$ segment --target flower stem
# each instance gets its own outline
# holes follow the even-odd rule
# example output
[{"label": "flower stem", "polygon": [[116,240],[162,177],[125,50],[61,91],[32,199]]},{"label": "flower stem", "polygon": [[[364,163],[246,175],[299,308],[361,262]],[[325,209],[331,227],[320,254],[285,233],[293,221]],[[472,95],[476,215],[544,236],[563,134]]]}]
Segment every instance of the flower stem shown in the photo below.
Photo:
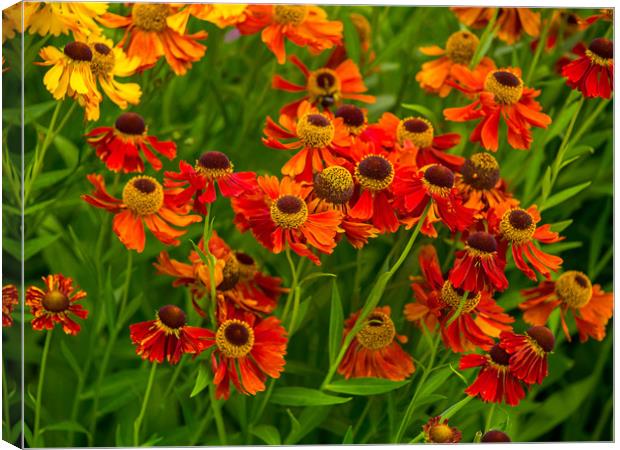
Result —
[{"label": "flower stem", "polygon": [[140,429],[145,415],[148,402],[152,388],[158,363],[152,363],[151,368],[141,409],[139,415],[136,419],[134,423],[133,438],[133,447],[140,447]]},{"label": "flower stem", "polygon": [[524,85],[528,86],[531,80],[543,50],[546,46],[547,36],[550,26],[551,22],[551,18],[549,16],[548,20],[544,21],[545,24],[539,37],[538,44],[536,47],[535,53],[531,63],[529,67],[527,75],[524,81]]},{"label": "flower stem", "polygon": [[35,416],[33,436],[34,443],[33,447],[43,447],[42,443],[39,442],[40,434],[41,405],[43,388],[45,380],[46,368],[49,351],[53,333],[53,329],[47,332],[44,345],[41,361],[39,378],[35,408]]},{"label": "flower stem", "polygon": [[11,436],[11,427],[10,414],[10,403],[8,391],[8,381],[6,373],[6,364],[3,360],[2,367],[2,382],[3,404],[3,420],[6,425],[6,431],[3,431],[3,435],[4,439],[10,442],[12,441]]},{"label": "flower stem", "polygon": [[488,414],[486,422],[484,431],[485,433],[491,430],[492,422],[496,406],[496,403],[492,403]]},{"label": "flower stem", "polygon": [[215,393],[216,385],[210,382],[209,387],[209,394],[211,402],[212,409],[215,419],[218,436],[220,441],[220,445],[227,445],[226,432],[224,423],[221,412],[221,406],[216,397]]}]

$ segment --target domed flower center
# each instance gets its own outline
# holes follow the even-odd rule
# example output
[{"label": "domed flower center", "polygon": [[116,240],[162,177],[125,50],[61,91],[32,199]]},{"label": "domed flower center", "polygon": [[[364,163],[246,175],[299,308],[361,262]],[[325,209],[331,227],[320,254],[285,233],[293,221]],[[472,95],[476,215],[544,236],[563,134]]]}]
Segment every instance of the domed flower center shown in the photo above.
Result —
[{"label": "domed flower center", "polygon": [[542,326],[534,326],[527,330],[526,334],[531,338],[533,344],[537,345],[538,347],[537,351],[540,351],[548,353],[552,351],[554,347],[555,343],[555,339],[553,334],[549,328]]},{"label": "domed flower center", "polygon": [[486,79],[484,87],[486,91],[491,92],[494,96],[496,102],[503,105],[510,105],[519,101],[523,92],[523,81],[516,75],[510,71],[502,70],[489,72]]},{"label": "domed flower center", "polygon": [[447,443],[452,442],[454,436],[454,432],[450,426],[446,424],[438,424],[431,427],[429,434],[430,442],[435,443]]},{"label": "domed flower center", "polygon": [[482,435],[481,442],[491,443],[496,442],[511,442],[510,437],[505,433],[501,431],[497,430],[491,430]]},{"label": "domed flower center", "polygon": [[237,284],[240,278],[240,273],[239,262],[234,254],[230,254],[226,259],[225,264],[223,270],[223,278],[221,283],[216,288],[221,291],[226,291],[234,288]]},{"label": "domed flower center", "polygon": [[605,38],[597,38],[592,41],[586,51],[586,55],[595,63],[602,66],[607,66],[613,64],[613,41]]},{"label": "domed flower center", "polygon": [[341,86],[340,80],[335,71],[328,68],[322,68],[310,73],[307,82],[307,89],[311,102],[320,102],[325,109],[340,101],[341,93],[340,94]]},{"label": "domed flower center", "polygon": [[[441,294],[441,299],[444,305],[453,309],[456,310],[460,307],[465,293],[462,289],[455,289],[449,281],[446,281],[442,287]],[[468,292],[468,293],[461,311],[464,313],[468,313],[475,309],[479,303],[481,298],[481,293]]]},{"label": "domed flower center", "polygon": [[335,134],[335,127],[329,118],[322,114],[314,113],[316,114],[307,114],[301,117],[297,124],[297,133],[300,138],[306,147],[313,148],[323,148],[331,144]]},{"label": "domed flower center", "polygon": [[113,70],[115,66],[115,55],[108,46],[102,43],[97,43],[92,46],[93,51],[92,54],[93,56],[90,64],[91,72],[96,76],[108,76]]},{"label": "domed flower center", "polygon": [[384,157],[379,155],[368,155],[357,164],[355,170],[355,178],[360,184],[362,188],[372,191],[378,191],[386,188],[392,183],[394,176],[394,168],[390,161]]},{"label": "domed flower center", "polygon": [[174,305],[166,305],[159,309],[157,315],[160,322],[167,327],[172,330],[177,330],[183,327],[186,323],[186,316],[183,310],[178,307]]},{"label": "domed flower center", "polygon": [[495,187],[500,177],[499,165],[494,157],[487,153],[478,153],[473,155],[470,159],[465,160],[461,170],[464,182],[469,185],[478,190],[489,190]]},{"label": "domed flower center", "polygon": [[434,134],[434,129],[430,121],[421,117],[410,117],[402,120],[398,124],[396,133],[398,142],[402,145],[405,141],[409,141],[417,147],[420,148],[426,148],[432,145]]},{"label": "domed flower center", "polygon": [[233,171],[233,166],[228,157],[224,153],[216,151],[210,151],[202,154],[200,158],[196,161],[195,170],[211,179],[218,179],[232,173]]},{"label": "domed flower center", "polygon": [[315,175],[314,191],[319,198],[328,202],[339,205],[344,204],[350,199],[353,193],[354,187],[353,177],[349,171],[343,167],[339,166],[332,166]]},{"label": "domed flower center", "polygon": [[123,202],[130,210],[139,215],[148,215],[157,212],[162,206],[164,198],[163,188],[159,182],[153,178],[148,176],[138,176],[131,179],[124,187],[122,195]]},{"label": "domed flower center", "polygon": [[477,36],[467,31],[459,31],[452,34],[448,39],[446,43],[446,54],[450,60],[457,64],[468,65],[474,55],[479,43],[479,40]]},{"label": "domed flower center", "polygon": [[170,5],[163,4],[135,3],[132,10],[132,19],[135,26],[142,30],[146,31],[161,32],[167,27],[167,18],[170,14]]},{"label": "domed flower center", "polygon": [[307,15],[308,11],[307,6],[303,5],[274,5],[274,19],[276,23],[283,25],[290,25],[297,26],[301,24],[305,19]]},{"label": "domed flower center", "polygon": [[131,112],[127,112],[121,114],[117,119],[115,123],[115,128],[122,133],[129,135],[141,135],[146,131],[146,126],[143,118],[139,114]]},{"label": "domed flower center", "polygon": [[343,119],[344,124],[348,129],[348,130],[354,134],[359,134],[362,130],[366,123],[366,118],[362,109],[357,107],[353,105],[342,105],[337,109],[335,113],[335,117]]},{"label": "domed flower center", "polygon": [[571,308],[582,308],[588,304],[592,296],[592,285],[590,280],[584,273],[577,271],[567,271],[558,277],[555,283],[555,292],[559,299],[566,305]]},{"label": "domed flower center", "polygon": [[510,359],[510,355],[498,345],[496,344],[489,350],[489,355],[493,363],[503,366],[508,366]]},{"label": "domed flower center", "polygon": [[64,54],[71,58],[72,60],[77,61],[81,61],[90,62],[93,57],[92,51],[88,45],[82,42],[73,41],[65,45],[64,50]]},{"label": "domed flower center", "polygon": [[536,229],[536,225],[533,218],[530,213],[520,208],[516,208],[505,212],[500,222],[499,228],[502,235],[511,243],[517,245],[521,245],[531,241]]},{"label": "domed flower center", "polygon": [[441,165],[436,164],[428,167],[424,172],[424,179],[429,183],[434,186],[441,188],[451,189],[454,184],[454,173],[450,169],[446,167]]},{"label": "domed flower center", "polygon": [[292,229],[297,228],[306,222],[308,215],[308,209],[305,201],[299,197],[294,195],[283,195],[274,202],[272,204],[270,210],[271,217],[275,224],[281,228],[288,229]]},{"label": "domed flower center", "polygon": [[385,313],[375,312],[370,315],[366,320],[365,326],[359,331],[356,337],[360,345],[371,350],[380,350],[392,343],[395,335],[395,328],[393,322]]},{"label": "domed flower center", "polygon": [[255,339],[253,329],[246,322],[235,319],[230,319],[221,324],[216,333],[216,344],[219,350],[228,358],[240,358],[245,356],[252,350]]},{"label": "domed flower center", "polygon": [[249,255],[245,253],[241,252],[235,252],[235,257],[239,264],[239,279],[244,282],[253,278],[257,271],[257,267],[256,263],[253,258]]},{"label": "domed flower center", "polygon": [[55,313],[59,313],[65,311],[69,308],[70,304],[68,297],[58,290],[53,290],[46,293],[42,300],[42,305],[46,311]]},{"label": "domed flower center", "polygon": [[477,252],[483,254],[479,256],[490,254],[497,250],[497,242],[494,236],[488,233],[484,232],[475,232],[470,234],[467,240],[467,244],[470,248]]}]

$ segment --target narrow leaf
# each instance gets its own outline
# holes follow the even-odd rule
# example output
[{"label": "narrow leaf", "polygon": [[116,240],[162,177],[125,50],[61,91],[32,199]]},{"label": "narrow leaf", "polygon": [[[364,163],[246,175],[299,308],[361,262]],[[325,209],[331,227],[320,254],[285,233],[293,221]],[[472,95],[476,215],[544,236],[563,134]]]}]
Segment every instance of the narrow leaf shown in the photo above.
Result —
[{"label": "narrow leaf", "polygon": [[337,381],[333,382],[326,386],[327,389],[333,392],[352,395],[362,395],[362,396],[383,394],[398,389],[411,381],[408,380],[397,382],[389,380],[376,378],[353,378],[355,379]]},{"label": "narrow leaf", "polygon": [[332,285],[332,290],[330,314],[329,334],[328,351],[330,364],[333,364],[337,356],[342,338],[344,323],[344,318],[340,295],[335,279]]},{"label": "narrow leaf", "polygon": [[339,404],[345,403],[351,400],[351,397],[340,397],[326,394],[319,390],[301,387],[282,387],[274,390],[270,401],[275,404],[291,406],[315,406]]}]

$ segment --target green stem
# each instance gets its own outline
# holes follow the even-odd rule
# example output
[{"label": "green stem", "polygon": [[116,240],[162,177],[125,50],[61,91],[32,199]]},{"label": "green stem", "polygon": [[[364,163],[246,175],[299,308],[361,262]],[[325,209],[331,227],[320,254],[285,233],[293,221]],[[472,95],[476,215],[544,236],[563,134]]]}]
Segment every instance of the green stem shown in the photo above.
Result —
[{"label": "green stem", "polygon": [[200,424],[197,428],[195,433],[188,446],[197,446],[198,442],[204,431],[213,419],[213,412],[210,410],[204,414],[204,418]]},{"label": "green stem", "polygon": [[496,403],[492,403],[487,418],[484,431],[485,433],[491,430],[492,422],[496,406]]},{"label": "green stem", "polygon": [[298,280],[298,274],[289,249],[288,246],[285,251],[286,257],[290,268],[291,274],[291,286],[290,286],[284,311],[283,310],[282,321],[286,323],[290,311],[297,288]]},{"label": "green stem", "polygon": [[546,46],[547,36],[549,28],[551,23],[551,19],[544,21],[545,24],[541,33],[539,37],[538,44],[536,48],[534,56],[530,65],[528,71],[527,75],[524,81],[525,86],[529,86],[531,79],[539,60],[543,50]]},{"label": "green stem", "polygon": [[486,53],[490,45],[490,41],[495,37],[496,31],[494,28],[499,11],[499,8],[497,8],[494,13],[492,18],[488,23],[481,37],[480,41],[470,62],[469,68],[474,69],[479,63]]},{"label": "green stem", "polygon": [[[185,359],[181,359],[179,363],[176,366],[174,370],[173,374],[167,387],[162,398],[168,398],[181,372],[182,367],[183,367],[186,360]],[[162,401],[162,409],[164,405]]]},{"label": "green stem", "polygon": [[156,363],[152,363],[148,381],[141,409],[139,415],[136,419],[134,423],[133,438],[133,447],[140,447],[140,431],[141,427],[146,411],[155,376],[156,371],[158,364]]},{"label": "green stem", "polygon": [[35,409],[35,416],[33,436],[34,444],[33,446],[44,446],[39,442],[40,434],[41,405],[43,389],[45,378],[47,361],[52,337],[53,333],[53,329],[47,332],[44,345],[41,362]]},{"label": "green stem", "polygon": [[226,432],[224,423],[223,418],[221,412],[221,406],[216,398],[215,391],[215,384],[211,383],[209,385],[209,394],[216,425],[218,436],[220,441],[220,445],[227,445]]},{"label": "green stem", "polygon": [[578,142],[584,133],[589,130],[592,125],[596,119],[602,112],[610,101],[611,100],[601,100],[596,108],[593,113],[588,115],[586,120],[582,124],[571,140],[571,144]]},{"label": "green stem", "polygon": [[446,325],[446,327],[450,325],[452,323],[459,317],[462,312],[467,300],[468,294],[469,296],[469,291],[465,291],[459,303],[459,305],[457,309],[453,314],[448,321]]},{"label": "green stem", "polygon": [[417,400],[424,384],[433,368],[434,362],[436,357],[438,344],[441,334],[437,333],[433,343],[433,345],[428,363],[420,381],[417,386],[413,396],[409,404],[393,441],[393,443],[400,443],[406,430],[409,425],[414,412]]},{"label": "green stem", "polygon": [[3,435],[7,441],[12,442],[11,431],[10,410],[10,406],[8,390],[8,380],[6,374],[6,364],[3,360],[2,369],[2,378],[3,404],[4,410],[3,415],[3,419],[6,424],[6,431]]}]

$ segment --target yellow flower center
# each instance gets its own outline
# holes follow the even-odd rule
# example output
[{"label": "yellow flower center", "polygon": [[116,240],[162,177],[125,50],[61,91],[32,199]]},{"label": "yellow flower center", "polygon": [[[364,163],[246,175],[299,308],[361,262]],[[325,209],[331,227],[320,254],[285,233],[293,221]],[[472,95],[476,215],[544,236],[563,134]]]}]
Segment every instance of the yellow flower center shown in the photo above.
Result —
[{"label": "yellow flower center", "polygon": [[54,313],[59,313],[64,311],[68,309],[70,305],[70,302],[66,295],[58,290],[53,290],[46,293],[42,300],[42,305],[46,311]]},{"label": "yellow flower center", "polygon": [[439,424],[434,426],[430,428],[429,434],[430,442],[437,443],[447,443],[452,441],[454,434],[452,429],[449,425],[445,424]]},{"label": "yellow flower center", "polygon": [[89,46],[82,42],[74,41],[65,45],[64,50],[64,54],[70,58],[75,61],[82,62],[90,62],[93,56],[92,52]]},{"label": "yellow flower center", "polygon": [[297,123],[297,134],[307,148],[323,148],[331,144],[335,134],[335,127],[328,117],[319,113],[315,113],[313,114],[307,114],[301,117]]},{"label": "yellow flower center", "polygon": [[434,134],[434,130],[431,122],[424,118],[420,117],[409,117],[401,120],[397,128],[397,136],[398,142],[402,145],[405,141],[409,141],[419,148],[426,148],[432,145]]},{"label": "yellow flower center", "polygon": [[115,57],[114,53],[107,45],[100,43],[95,43],[92,47],[92,59],[90,63],[91,71],[95,76],[99,76],[106,77],[110,75],[114,69],[115,65]]},{"label": "yellow flower center", "polygon": [[295,229],[305,223],[308,217],[308,210],[306,202],[298,196],[292,195],[283,195],[273,202],[270,209],[270,215],[275,224],[281,228],[288,229]]},{"label": "yellow flower center", "polygon": [[283,25],[292,25],[297,26],[301,24],[305,19],[307,15],[308,11],[307,6],[303,5],[274,5],[274,19],[276,23]]},{"label": "yellow flower center", "polygon": [[234,167],[227,156],[223,153],[215,151],[209,151],[202,154],[200,158],[196,161],[195,170],[210,179],[218,179],[233,173]]},{"label": "yellow flower center", "polygon": [[367,120],[363,110],[357,106],[346,104],[339,107],[334,114],[336,118],[341,118],[349,133],[357,136],[366,128]]},{"label": "yellow flower center", "polygon": [[[444,305],[455,310],[459,308],[465,292],[461,289],[456,290],[449,281],[446,281],[442,287],[441,292],[441,299]],[[481,298],[481,293],[469,292],[462,309],[462,313],[468,313],[474,310],[479,303]]]},{"label": "yellow flower center", "polygon": [[235,252],[235,257],[239,264],[239,280],[244,281],[251,280],[255,275],[258,270],[257,265],[253,258],[249,255],[245,253],[241,252]]},{"label": "yellow flower center", "polygon": [[598,38],[593,40],[586,51],[586,55],[596,64],[602,66],[609,66],[613,64],[613,41],[605,38]]},{"label": "yellow flower center", "polygon": [[181,329],[186,323],[186,316],[182,309],[174,305],[166,305],[159,309],[156,315],[156,321],[159,328],[169,335],[175,334],[178,338]]},{"label": "yellow flower center", "polygon": [[457,64],[468,65],[474,55],[479,43],[479,40],[477,36],[467,31],[459,31],[452,34],[448,39],[446,43],[446,54],[450,60]]},{"label": "yellow flower center", "polygon": [[331,166],[316,175],[314,182],[314,191],[319,198],[334,204],[345,204],[352,196],[354,188],[354,183],[351,173],[343,167],[339,166]]},{"label": "yellow flower center", "polygon": [[555,283],[555,292],[559,299],[566,305],[571,308],[581,308],[588,304],[592,296],[592,285],[590,280],[584,273],[577,271],[567,271],[558,278]]},{"label": "yellow flower center", "polygon": [[424,174],[422,178],[422,182],[426,188],[427,191],[432,195],[445,198],[449,195],[454,185],[454,173],[446,167],[438,164],[432,164],[434,165],[429,165],[422,168]]},{"label": "yellow flower center", "polygon": [[368,155],[357,164],[354,173],[356,179],[360,184],[363,189],[369,190],[374,192],[382,190],[386,188],[392,183],[394,176],[394,168],[390,161],[384,157],[379,155]]},{"label": "yellow flower center", "polygon": [[500,233],[510,242],[516,245],[521,245],[531,241],[536,229],[536,224],[535,224],[532,216],[526,211],[520,208],[517,208],[506,211],[503,215],[499,225]]},{"label": "yellow flower center", "polygon": [[317,102],[321,103],[323,107],[328,107],[340,101],[341,93],[341,81],[334,70],[327,68],[322,68],[310,73],[307,82],[307,89],[311,102]]},{"label": "yellow flower center", "polygon": [[356,337],[359,343],[364,347],[371,350],[379,350],[384,348],[391,344],[395,335],[395,328],[393,322],[390,317],[383,313],[379,312],[374,312],[366,320],[365,326],[359,331]]},{"label": "yellow flower center", "polygon": [[153,178],[148,176],[138,176],[131,179],[124,187],[122,195],[123,202],[130,210],[139,215],[143,216],[155,213],[160,209],[163,204],[164,196],[163,188],[159,182]]},{"label": "yellow flower center", "polygon": [[163,4],[157,4],[137,3],[133,5],[132,14],[132,19],[135,26],[145,31],[162,32],[167,26],[166,18],[170,15],[170,9],[169,5]]},{"label": "yellow flower center", "polygon": [[252,350],[255,339],[253,329],[246,322],[236,319],[230,319],[221,324],[216,333],[216,344],[219,350],[228,358],[240,358],[245,356]]},{"label": "yellow flower center", "polygon": [[475,154],[464,162],[461,172],[465,183],[478,190],[489,190],[495,187],[500,177],[499,165],[496,159],[488,153],[481,153]]},{"label": "yellow flower center", "polygon": [[496,71],[489,72],[485,81],[484,89],[489,92],[493,93],[496,102],[503,105],[510,105],[519,101],[523,92],[523,82],[518,76],[511,72],[504,70],[498,70]]},{"label": "yellow flower center", "polygon": [[225,264],[223,270],[223,278],[221,283],[216,288],[221,291],[226,291],[231,289],[235,287],[239,280],[240,276],[240,272],[239,263],[235,255],[231,253],[226,259]]}]

